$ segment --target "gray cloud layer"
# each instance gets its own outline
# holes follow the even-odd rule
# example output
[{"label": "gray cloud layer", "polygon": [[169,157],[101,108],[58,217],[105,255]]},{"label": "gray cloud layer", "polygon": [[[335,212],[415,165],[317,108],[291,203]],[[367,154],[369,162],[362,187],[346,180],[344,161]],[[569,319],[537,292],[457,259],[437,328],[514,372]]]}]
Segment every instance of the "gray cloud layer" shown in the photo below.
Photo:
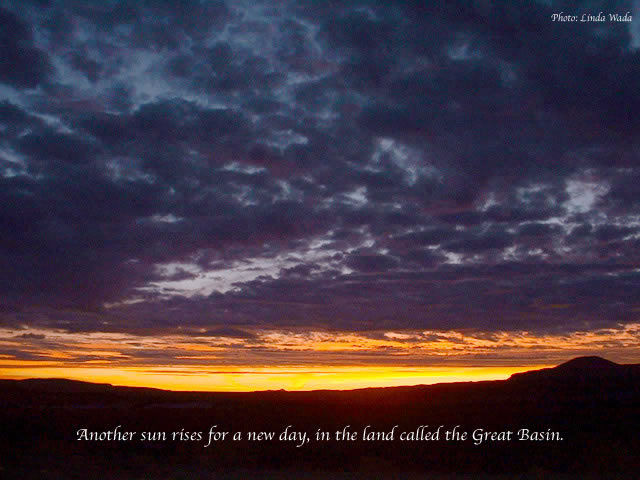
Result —
[{"label": "gray cloud layer", "polygon": [[556,23],[549,19],[554,11],[622,13],[633,10],[630,2],[420,2],[364,1],[314,2],[106,2],[46,1],[3,4],[0,14],[0,322],[6,326],[50,326],[76,331],[175,329],[182,327],[235,330],[238,326],[308,326],[355,330],[394,328],[570,330],[638,321],[640,228],[639,161],[640,54],[627,23]]}]

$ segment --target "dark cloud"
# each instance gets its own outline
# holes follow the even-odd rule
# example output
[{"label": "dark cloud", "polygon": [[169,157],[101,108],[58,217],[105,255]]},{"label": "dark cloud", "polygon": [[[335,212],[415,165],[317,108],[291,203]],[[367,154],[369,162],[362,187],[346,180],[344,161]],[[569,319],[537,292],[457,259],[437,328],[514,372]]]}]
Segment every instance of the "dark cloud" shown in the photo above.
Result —
[{"label": "dark cloud", "polygon": [[71,55],[70,64],[76,69],[84,73],[87,78],[92,82],[96,82],[99,78],[101,71],[101,67],[99,63],[92,59],[86,56],[76,52]]},{"label": "dark cloud", "polygon": [[496,249],[501,251],[513,244],[513,235],[499,228],[495,228],[491,230],[480,232],[470,232],[465,235],[458,235],[457,239],[445,245],[445,249],[458,253],[466,253],[473,254],[487,250]]},{"label": "dark cloud", "polygon": [[372,254],[363,254],[357,253],[352,255],[347,259],[346,264],[349,267],[360,272],[375,272],[386,271],[392,269],[398,265],[398,261],[394,258],[388,255]]},{"label": "dark cloud", "polygon": [[54,133],[49,131],[41,134],[30,134],[21,138],[18,144],[20,151],[31,158],[32,163],[40,162],[44,164],[51,163],[60,162],[72,164],[77,163],[83,163],[89,161],[92,150],[91,145],[79,137],[71,135]]},{"label": "dark cloud", "polygon": [[206,332],[198,332],[197,335],[200,336],[221,337],[225,337],[245,339],[252,339],[256,338],[256,335],[250,332],[243,330],[231,327],[221,327],[215,329],[204,331]]},{"label": "dark cloud", "polygon": [[[23,3],[0,10],[0,203],[0,297],[4,326],[37,325],[76,331],[177,331],[178,327],[205,335],[252,339],[251,329],[286,326],[376,330],[387,328],[571,329],[634,320],[638,235],[638,164],[639,51],[626,23],[562,24],[549,21],[552,11],[628,11],[627,2],[388,2],[181,2],[80,2],[59,0],[39,9]],[[25,307],[41,309],[27,320],[17,315]]]},{"label": "dark cloud", "polygon": [[0,55],[0,82],[19,88],[34,88],[46,80],[51,71],[51,67],[46,53],[35,47],[33,43],[33,34],[30,26],[13,13],[3,8],[0,8]]},{"label": "dark cloud", "polygon": [[39,334],[26,333],[26,334],[17,335],[15,338],[18,338],[32,340],[43,340],[47,337],[45,335]]}]

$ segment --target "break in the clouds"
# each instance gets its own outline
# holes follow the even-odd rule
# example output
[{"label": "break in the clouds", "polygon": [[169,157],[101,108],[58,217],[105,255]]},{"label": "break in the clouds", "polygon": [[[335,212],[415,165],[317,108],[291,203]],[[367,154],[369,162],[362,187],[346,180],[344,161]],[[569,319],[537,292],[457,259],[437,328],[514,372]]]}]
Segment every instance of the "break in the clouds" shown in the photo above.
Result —
[{"label": "break in the clouds", "polygon": [[636,22],[552,23],[552,12],[636,12],[630,1],[493,2],[315,1],[101,2],[53,1],[2,2],[0,29],[0,326],[16,332],[15,342],[43,342],[37,333],[18,335],[25,329],[144,335],[207,332],[243,343],[257,342],[255,331],[417,331],[544,332],[560,335],[591,329],[620,328],[638,321],[640,281],[640,59]]}]

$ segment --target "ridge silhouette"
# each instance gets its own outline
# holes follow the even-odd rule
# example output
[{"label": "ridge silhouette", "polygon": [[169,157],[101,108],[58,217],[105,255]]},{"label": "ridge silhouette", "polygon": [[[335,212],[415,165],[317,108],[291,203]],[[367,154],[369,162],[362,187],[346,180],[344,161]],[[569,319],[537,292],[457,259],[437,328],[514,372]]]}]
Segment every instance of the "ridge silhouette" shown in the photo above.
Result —
[{"label": "ridge silhouette", "polygon": [[598,356],[585,356],[575,358],[555,367],[512,374],[509,380],[513,382],[518,382],[527,381],[539,383],[545,381],[589,382],[590,380],[609,381],[617,381],[626,379],[632,381],[640,378],[640,364],[618,364]]}]

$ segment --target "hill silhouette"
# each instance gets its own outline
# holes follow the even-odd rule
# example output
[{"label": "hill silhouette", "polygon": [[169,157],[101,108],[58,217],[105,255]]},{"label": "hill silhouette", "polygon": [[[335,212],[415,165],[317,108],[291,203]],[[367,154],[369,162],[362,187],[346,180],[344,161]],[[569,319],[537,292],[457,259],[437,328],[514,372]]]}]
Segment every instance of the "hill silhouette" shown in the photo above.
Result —
[{"label": "hill silhouette", "polygon": [[622,367],[618,364],[598,356],[585,356],[581,357],[577,357],[554,368],[559,371],[576,370],[610,370]]},{"label": "hill silhouette", "polygon": [[617,375],[628,369],[626,368],[634,366],[621,365],[597,356],[585,356],[575,358],[555,367],[513,374],[511,378],[530,378],[544,376],[567,377],[577,375],[584,376]]},{"label": "hill silhouette", "polygon": [[[353,478],[438,478],[456,478],[454,474],[518,476],[522,478],[590,478],[633,478],[640,465],[636,452],[640,450],[636,419],[640,410],[639,365],[620,365],[598,357],[580,357],[552,368],[516,374],[507,380],[336,391],[289,392],[277,391],[242,393],[177,392],[55,379],[0,380],[0,424],[4,430],[0,440],[0,475],[9,478],[339,478],[343,474]],[[99,442],[77,441],[79,429],[98,432],[112,430],[118,425],[124,431],[165,433],[170,437],[161,441]],[[399,441],[398,432],[415,432],[422,426],[430,431],[438,427],[468,432],[469,439],[453,441]],[[223,441],[204,449],[210,427],[229,432],[274,432],[274,441]],[[335,441],[336,432],[348,426],[351,432],[375,431],[388,432],[396,428],[394,441]],[[470,437],[478,429],[489,432],[513,431],[513,442],[488,441],[476,446]],[[308,434],[313,441],[299,448],[292,442],[276,440],[285,427]],[[559,438],[553,441],[519,441],[516,433],[522,429],[538,433],[557,432]],[[171,432],[201,432],[203,442],[171,440]],[[315,432],[329,432],[331,440],[315,440]]]},{"label": "hill silhouette", "polygon": [[531,388],[538,388],[543,385],[553,386],[564,389],[581,387],[589,391],[596,389],[604,393],[603,389],[610,388],[635,389],[640,383],[640,365],[621,365],[597,356],[587,356],[576,358],[555,367],[513,374],[509,380],[514,383],[523,383]]}]

